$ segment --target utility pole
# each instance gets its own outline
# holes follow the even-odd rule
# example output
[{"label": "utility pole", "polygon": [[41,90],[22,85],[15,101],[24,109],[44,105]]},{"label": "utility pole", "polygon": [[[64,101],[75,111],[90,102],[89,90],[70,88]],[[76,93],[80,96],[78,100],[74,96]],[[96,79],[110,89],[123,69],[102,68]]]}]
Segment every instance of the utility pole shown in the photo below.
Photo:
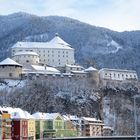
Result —
[{"label": "utility pole", "polygon": [[135,137],[135,140],[137,140],[137,120],[136,107],[136,96],[134,96],[134,128],[135,126],[134,130],[135,134],[134,133]]}]

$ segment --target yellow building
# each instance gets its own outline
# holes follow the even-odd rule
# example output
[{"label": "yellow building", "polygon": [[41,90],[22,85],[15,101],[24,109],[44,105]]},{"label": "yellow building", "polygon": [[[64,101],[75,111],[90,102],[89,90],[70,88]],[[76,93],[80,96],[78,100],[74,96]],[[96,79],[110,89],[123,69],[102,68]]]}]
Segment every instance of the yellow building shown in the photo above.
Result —
[{"label": "yellow building", "polygon": [[28,121],[28,136],[29,140],[35,140],[36,138],[35,134],[36,136],[35,123],[35,118],[26,111],[25,112],[26,117],[27,115]]},{"label": "yellow building", "polygon": [[11,118],[10,120],[11,116],[7,111],[1,111],[2,117],[2,140],[6,140],[4,139],[8,140],[12,140],[11,135]]}]

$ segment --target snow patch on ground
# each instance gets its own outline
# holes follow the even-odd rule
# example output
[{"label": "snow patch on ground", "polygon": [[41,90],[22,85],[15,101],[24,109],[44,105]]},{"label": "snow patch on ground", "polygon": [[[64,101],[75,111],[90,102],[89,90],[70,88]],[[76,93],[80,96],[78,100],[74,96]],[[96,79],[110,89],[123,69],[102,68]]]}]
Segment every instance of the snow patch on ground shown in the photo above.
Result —
[{"label": "snow patch on ground", "polygon": [[121,48],[122,50],[122,46],[119,45],[116,41],[112,40],[111,42],[108,42],[107,47],[112,46],[113,46],[117,49],[111,51],[111,53],[115,53],[119,51]]},{"label": "snow patch on ground", "polygon": [[0,80],[0,90],[6,89],[10,89],[8,90],[19,87],[19,88],[23,88],[21,87],[25,86],[25,81],[27,80],[17,80],[7,79],[3,79],[5,80]]}]

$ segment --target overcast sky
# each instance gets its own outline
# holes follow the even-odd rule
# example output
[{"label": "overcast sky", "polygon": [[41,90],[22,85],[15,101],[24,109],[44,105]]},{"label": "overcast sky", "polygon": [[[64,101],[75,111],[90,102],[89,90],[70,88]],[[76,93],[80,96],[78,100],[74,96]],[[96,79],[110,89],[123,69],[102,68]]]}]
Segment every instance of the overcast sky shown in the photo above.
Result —
[{"label": "overcast sky", "polygon": [[0,15],[5,15],[20,11],[38,15],[41,16],[55,15],[71,17],[90,24],[98,26],[105,27],[118,31],[131,30],[140,30],[140,0],[0,0]]}]

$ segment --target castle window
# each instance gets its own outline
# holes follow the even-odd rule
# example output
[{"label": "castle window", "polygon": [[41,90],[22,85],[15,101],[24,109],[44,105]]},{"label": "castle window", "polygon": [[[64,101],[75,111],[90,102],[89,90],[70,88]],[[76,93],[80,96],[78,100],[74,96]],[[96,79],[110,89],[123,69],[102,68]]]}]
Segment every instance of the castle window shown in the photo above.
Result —
[{"label": "castle window", "polygon": [[12,77],[12,73],[9,73],[9,77]]},{"label": "castle window", "polygon": [[118,74],[118,79],[120,76],[120,74]]},{"label": "castle window", "polygon": [[29,60],[26,60],[27,63],[29,63]]}]

